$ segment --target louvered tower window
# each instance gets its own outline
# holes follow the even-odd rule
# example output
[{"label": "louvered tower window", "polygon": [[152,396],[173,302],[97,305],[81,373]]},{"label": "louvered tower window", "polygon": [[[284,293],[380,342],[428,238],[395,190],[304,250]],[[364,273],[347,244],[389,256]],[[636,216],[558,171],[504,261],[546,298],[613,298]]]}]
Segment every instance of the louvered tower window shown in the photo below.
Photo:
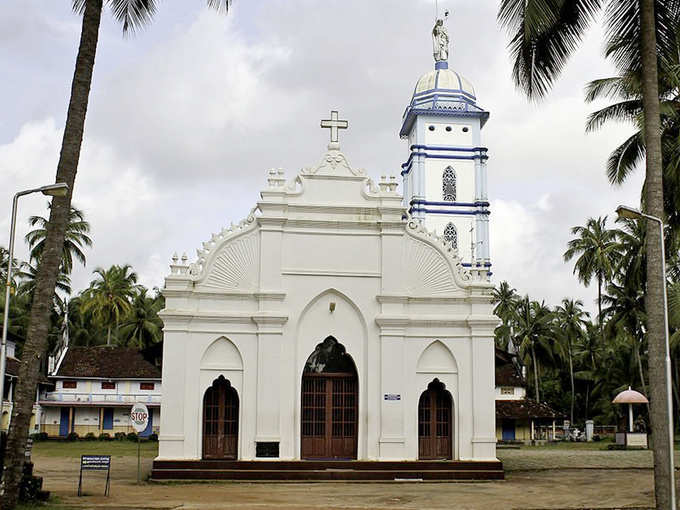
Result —
[{"label": "louvered tower window", "polygon": [[457,249],[457,231],[453,223],[448,223],[444,231],[444,237],[443,235],[445,241],[451,243],[454,249]]},{"label": "louvered tower window", "polygon": [[447,167],[443,173],[442,182],[442,190],[443,200],[447,202],[455,202],[456,200],[457,189],[456,188],[456,175],[455,170],[451,167]]}]

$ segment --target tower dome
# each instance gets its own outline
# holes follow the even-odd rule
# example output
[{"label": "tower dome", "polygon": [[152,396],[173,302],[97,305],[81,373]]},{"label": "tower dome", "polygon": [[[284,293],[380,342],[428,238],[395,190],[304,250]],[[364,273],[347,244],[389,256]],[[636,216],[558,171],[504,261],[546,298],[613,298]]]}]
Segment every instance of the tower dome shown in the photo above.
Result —
[{"label": "tower dome", "polygon": [[440,94],[453,94],[457,95],[462,99],[466,99],[475,102],[476,98],[473,85],[465,78],[455,71],[441,65],[437,65],[435,70],[429,72],[421,76],[417,82],[413,95],[414,99],[418,96],[423,95],[427,93],[436,91]]},{"label": "tower dome", "polygon": [[428,113],[444,115],[453,113],[457,116],[473,116],[480,117],[483,126],[490,115],[476,104],[477,99],[472,83],[456,71],[449,69],[447,61],[440,61],[435,63],[435,69],[422,75],[416,83],[410,103],[404,113],[400,137],[407,137],[416,115],[422,113]]}]

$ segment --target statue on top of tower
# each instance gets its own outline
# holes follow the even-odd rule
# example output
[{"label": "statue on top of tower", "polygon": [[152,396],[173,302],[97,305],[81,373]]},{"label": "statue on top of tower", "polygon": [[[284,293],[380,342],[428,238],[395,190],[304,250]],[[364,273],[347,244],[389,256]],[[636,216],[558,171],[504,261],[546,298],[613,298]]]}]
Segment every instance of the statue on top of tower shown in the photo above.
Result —
[{"label": "statue on top of tower", "polygon": [[433,43],[433,51],[435,62],[446,61],[448,60],[449,50],[449,38],[448,31],[443,22],[448,18],[449,12],[447,9],[444,15],[444,19],[440,18],[436,20],[432,33]]}]

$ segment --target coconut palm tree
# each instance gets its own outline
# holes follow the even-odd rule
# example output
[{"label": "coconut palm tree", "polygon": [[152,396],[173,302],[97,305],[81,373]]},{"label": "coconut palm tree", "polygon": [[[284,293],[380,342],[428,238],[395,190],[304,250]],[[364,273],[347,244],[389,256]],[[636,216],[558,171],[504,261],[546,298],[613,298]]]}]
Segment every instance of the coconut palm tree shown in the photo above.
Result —
[{"label": "coconut palm tree", "polygon": [[134,297],[132,304],[131,310],[122,323],[120,327],[120,333],[121,341],[126,344],[133,344],[140,349],[145,348],[161,340],[163,323],[157,313],[164,307],[164,301],[161,295],[153,297],[147,295],[147,288],[142,288]]},{"label": "coconut palm tree", "polygon": [[539,364],[541,360],[552,362],[553,354],[552,343],[554,336],[552,321],[554,317],[552,312],[545,304],[530,300],[527,295],[519,300],[516,310],[514,329],[515,342],[519,347],[520,356],[525,365],[530,365],[533,373],[534,391],[536,401],[540,402],[540,371]]},{"label": "coconut palm tree", "polygon": [[92,312],[95,319],[105,325],[107,332],[107,345],[111,345],[111,333],[112,327],[117,326],[122,318],[132,311],[132,301],[137,290],[137,275],[131,269],[130,265],[117,266],[113,265],[107,270],[98,267],[94,272],[97,276],[85,293],[81,309],[83,313]]},{"label": "coconut palm tree", "polygon": [[[493,292],[494,314],[501,319],[502,324],[496,328],[495,335],[497,341],[498,347],[504,350],[508,350],[512,341],[512,321],[514,320],[515,312],[519,298],[516,289],[512,288],[507,281],[503,281],[498,287],[494,288]],[[517,347],[513,345],[513,348]]]},{"label": "coconut palm tree", "polygon": [[568,242],[568,247],[564,254],[564,260],[569,261],[577,256],[574,268],[574,273],[583,284],[588,286],[594,277],[597,281],[598,287],[598,323],[602,324],[602,286],[612,278],[618,254],[618,248],[615,231],[607,229],[606,225],[607,217],[597,219],[589,218],[584,226],[576,226],[571,229],[571,233],[576,237]]},{"label": "coconut palm tree", "polygon": [[[501,0],[498,16],[499,22],[511,32],[510,51],[514,61],[513,74],[514,82],[531,98],[536,99],[546,95],[565,67],[570,57],[578,48],[586,32],[604,8],[606,55],[613,60],[619,70],[639,71],[642,83],[643,129],[646,150],[645,213],[661,218],[664,212],[662,151],[659,82],[659,67],[665,65],[661,56],[669,54],[675,37],[680,0],[532,0]],[[666,393],[665,368],[665,336],[664,313],[657,304],[663,301],[663,279],[659,233],[652,229],[647,237],[647,310],[649,334],[652,432],[655,437],[668,437],[668,417],[664,397]],[[655,493],[657,508],[670,508],[670,469],[667,461],[671,454],[670,446],[656,440],[654,445]]]},{"label": "coconut palm tree", "polygon": [[[49,221],[46,226],[43,254],[36,279],[36,284],[21,367],[15,393],[15,399],[6,452],[4,473],[0,473],[4,486],[1,508],[13,510],[17,504],[24,460],[24,454],[30,420],[40,368],[40,360],[44,357],[47,346],[52,307],[51,306],[62,258],[62,248],[65,240],[71,207],[72,194],[79,161],[99,34],[100,24],[104,3],[110,8],[115,19],[120,22],[124,33],[133,31],[149,22],[156,10],[157,0],[73,0],[73,9],[82,15],[80,39],[59,160],[57,166],[56,181],[68,184],[68,193],[63,197],[52,198]],[[226,12],[231,0],[206,0],[209,7]]]},{"label": "coconut palm tree", "polygon": [[[66,228],[61,267],[63,272],[68,275],[72,272],[74,258],[78,260],[82,265],[86,265],[86,257],[84,253],[84,247],[92,247],[92,241],[88,234],[90,231],[90,224],[85,220],[84,213],[75,207],[71,207]],[[40,216],[31,216],[28,223],[33,227],[38,227],[26,234],[25,239],[30,248],[30,258],[37,263],[41,258],[44,251],[48,220]],[[52,207],[48,202],[48,209]]]},{"label": "coconut palm tree", "polygon": [[557,329],[561,338],[565,344],[563,349],[567,355],[569,366],[571,389],[570,423],[574,424],[574,413],[575,393],[574,374],[573,351],[574,343],[578,341],[584,334],[587,321],[588,313],[583,310],[583,301],[565,298],[555,311],[558,328]]}]

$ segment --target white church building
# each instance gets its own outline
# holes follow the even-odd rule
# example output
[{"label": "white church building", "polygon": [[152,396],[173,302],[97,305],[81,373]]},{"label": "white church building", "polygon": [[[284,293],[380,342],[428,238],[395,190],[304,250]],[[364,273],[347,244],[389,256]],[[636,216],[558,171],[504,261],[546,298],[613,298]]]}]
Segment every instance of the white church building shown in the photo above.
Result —
[{"label": "white church building", "polygon": [[[235,478],[248,461],[306,464],[377,461],[395,470],[415,460],[478,463],[503,475],[496,457],[494,360],[494,330],[499,320],[492,314],[485,148],[481,147],[481,130],[489,114],[477,105],[472,85],[448,67],[448,37],[444,46],[435,26],[435,69],[420,78],[404,115],[400,135],[408,141],[408,158],[402,167],[403,196],[396,177],[383,177],[376,185],[362,169],[354,168],[340,149],[337,130],[349,127],[335,112],[321,125],[330,129],[330,144],[317,164],[288,179],[281,171],[270,171],[259,200],[244,220],[215,234],[199,248],[197,260],[174,256],[165,284],[163,390],[159,455],[154,464],[153,478]],[[217,467],[230,473],[216,476]]]}]

